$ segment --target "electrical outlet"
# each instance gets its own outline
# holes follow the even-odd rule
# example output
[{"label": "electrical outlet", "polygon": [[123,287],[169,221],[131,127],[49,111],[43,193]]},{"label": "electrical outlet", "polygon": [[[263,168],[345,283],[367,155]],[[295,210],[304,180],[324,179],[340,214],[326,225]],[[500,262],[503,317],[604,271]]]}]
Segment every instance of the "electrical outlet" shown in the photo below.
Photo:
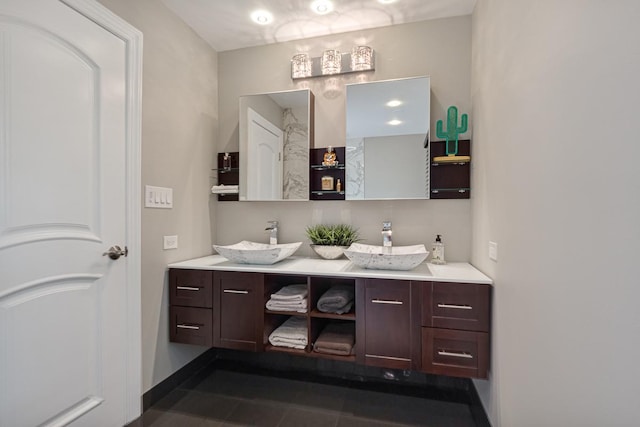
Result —
[{"label": "electrical outlet", "polygon": [[498,244],[495,242],[489,241],[489,258],[497,263],[498,259]]},{"label": "electrical outlet", "polygon": [[178,247],[178,238],[177,234],[172,236],[164,236],[164,242],[163,249],[177,249]]}]

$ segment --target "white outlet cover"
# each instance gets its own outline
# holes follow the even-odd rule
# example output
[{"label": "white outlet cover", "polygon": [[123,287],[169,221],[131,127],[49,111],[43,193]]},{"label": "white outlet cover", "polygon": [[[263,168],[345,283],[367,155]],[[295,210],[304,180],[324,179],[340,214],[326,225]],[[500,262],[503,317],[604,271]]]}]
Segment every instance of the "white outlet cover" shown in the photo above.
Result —
[{"label": "white outlet cover", "polygon": [[497,242],[494,242],[490,241],[489,244],[489,258],[494,261],[498,262],[498,246]]},{"label": "white outlet cover", "polygon": [[172,236],[164,236],[163,241],[163,249],[177,249],[178,247],[178,238],[177,234]]}]

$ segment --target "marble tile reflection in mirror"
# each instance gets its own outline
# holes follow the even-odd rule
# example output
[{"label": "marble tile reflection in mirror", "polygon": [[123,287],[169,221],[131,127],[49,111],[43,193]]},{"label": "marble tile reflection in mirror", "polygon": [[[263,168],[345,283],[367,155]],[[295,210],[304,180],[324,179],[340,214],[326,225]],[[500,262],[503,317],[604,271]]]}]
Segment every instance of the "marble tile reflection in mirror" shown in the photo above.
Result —
[{"label": "marble tile reflection in mirror", "polygon": [[430,107],[430,77],[417,77],[411,78],[346,85],[346,183],[345,188],[347,200],[414,199],[428,199],[430,194],[429,175],[430,154],[429,149]]},{"label": "marble tile reflection in mirror", "polygon": [[308,200],[309,176],[309,149],[312,143],[313,133],[313,92],[306,90],[300,90],[241,96],[239,102],[240,187],[239,199],[247,201],[298,200]]}]

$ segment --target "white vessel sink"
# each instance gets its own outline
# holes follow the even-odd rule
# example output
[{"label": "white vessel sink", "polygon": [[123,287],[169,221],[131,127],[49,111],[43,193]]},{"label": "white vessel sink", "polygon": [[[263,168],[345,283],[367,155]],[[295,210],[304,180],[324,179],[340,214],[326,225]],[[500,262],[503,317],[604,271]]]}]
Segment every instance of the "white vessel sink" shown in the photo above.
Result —
[{"label": "white vessel sink", "polygon": [[233,245],[222,246],[220,245],[213,245],[213,247],[218,253],[232,262],[244,264],[251,264],[268,265],[276,263],[290,256],[298,250],[302,243],[300,242],[285,244],[266,244],[247,241],[242,241]]},{"label": "white vessel sink", "polygon": [[347,258],[357,266],[368,269],[391,270],[410,270],[416,267],[426,259],[429,253],[423,244],[418,245],[386,247],[354,243],[344,252]]}]

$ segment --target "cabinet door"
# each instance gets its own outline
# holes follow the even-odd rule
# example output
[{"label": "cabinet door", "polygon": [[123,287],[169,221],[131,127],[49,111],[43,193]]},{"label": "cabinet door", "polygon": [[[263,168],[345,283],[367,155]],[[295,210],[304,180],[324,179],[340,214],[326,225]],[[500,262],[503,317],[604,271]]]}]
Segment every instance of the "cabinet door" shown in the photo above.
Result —
[{"label": "cabinet door", "polygon": [[262,351],[263,307],[263,274],[255,273],[225,272],[214,272],[215,312],[219,313],[219,318],[214,335],[214,346],[218,347],[241,350],[256,351]]},{"label": "cabinet door", "polygon": [[170,341],[188,344],[192,344],[206,346],[212,346],[212,309],[175,306],[170,306]]},{"label": "cabinet door", "polygon": [[489,346],[488,333],[450,330],[424,327],[422,331],[422,371],[433,374],[475,378],[487,378],[489,355]]},{"label": "cabinet door", "polygon": [[412,335],[411,282],[407,281],[372,279],[364,279],[364,315],[365,319],[364,332],[364,363],[369,365],[402,369],[411,369],[412,361]]},{"label": "cabinet door", "polygon": [[213,300],[212,295],[212,282],[213,272],[204,270],[169,269],[169,280],[170,302],[171,305],[207,308],[211,308]]},{"label": "cabinet door", "polygon": [[463,283],[453,283],[435,282],[431,284],[425,284],[424,292],[422,325],[439,328],[489,332],[490,306],[490,295],[491,287],[487,285]]}]

